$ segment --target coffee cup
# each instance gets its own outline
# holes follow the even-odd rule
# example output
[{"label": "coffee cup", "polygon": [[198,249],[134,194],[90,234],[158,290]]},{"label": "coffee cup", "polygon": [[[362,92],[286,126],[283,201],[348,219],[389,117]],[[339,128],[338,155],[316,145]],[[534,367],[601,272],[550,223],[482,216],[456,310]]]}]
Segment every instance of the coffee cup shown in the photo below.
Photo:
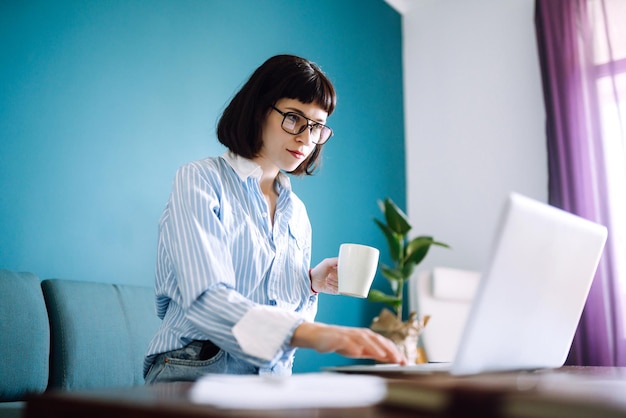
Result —
[{"label": "coffee cup", "polygon": [[345,243],[340,245],[338,261],[338,290],[340,294],[363,298],[367,296],[377,270],[379,257],[379,249],[361,244]]}]

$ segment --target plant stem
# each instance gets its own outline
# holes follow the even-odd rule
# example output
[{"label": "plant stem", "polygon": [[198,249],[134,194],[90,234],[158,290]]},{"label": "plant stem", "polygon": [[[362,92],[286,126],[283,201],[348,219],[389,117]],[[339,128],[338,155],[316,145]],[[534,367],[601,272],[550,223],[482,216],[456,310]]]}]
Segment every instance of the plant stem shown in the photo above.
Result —
[{"label": "plant stem", "polygon": [[402,281],[399,285],[398,287],[397,296],[399,298],[400,302],[399,306],[398,306],[396,314],[399,321],[402,321],[403,303],[403,295],[404,281]]}]

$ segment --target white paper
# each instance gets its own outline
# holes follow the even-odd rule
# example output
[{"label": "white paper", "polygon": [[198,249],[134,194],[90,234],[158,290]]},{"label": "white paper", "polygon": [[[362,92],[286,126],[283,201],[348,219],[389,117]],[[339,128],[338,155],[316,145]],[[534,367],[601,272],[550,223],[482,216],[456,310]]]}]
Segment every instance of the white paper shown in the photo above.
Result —
[{"label": "white paper", "polygon": [[220,408],[251,409],[317,408],[340,407],[356,407],[369,406],[380,402],[386,395],[386,384],[383,378],[375,376],[340,374],[336,373],[303,373],[285,377],[249,375],[226,375],[214,374],[205,376],[197,381],[190,392],[190,398],[192,402],[207,404]]}]

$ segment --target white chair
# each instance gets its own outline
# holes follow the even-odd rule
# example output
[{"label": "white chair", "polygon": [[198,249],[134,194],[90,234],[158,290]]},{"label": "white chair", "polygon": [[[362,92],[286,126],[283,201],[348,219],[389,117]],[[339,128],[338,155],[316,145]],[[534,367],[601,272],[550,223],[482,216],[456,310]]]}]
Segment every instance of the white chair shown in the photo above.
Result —
[{"label": "white chair", "polygon": [[428,362],[453,362],[473,298],[480,280],[480,273],[473,271],[438,267],[428,271],[422,271],[412,277],[409,282],[409,306],[411,311],[416,311],[419,319],[430,314],[430,319],[420,337]]}]

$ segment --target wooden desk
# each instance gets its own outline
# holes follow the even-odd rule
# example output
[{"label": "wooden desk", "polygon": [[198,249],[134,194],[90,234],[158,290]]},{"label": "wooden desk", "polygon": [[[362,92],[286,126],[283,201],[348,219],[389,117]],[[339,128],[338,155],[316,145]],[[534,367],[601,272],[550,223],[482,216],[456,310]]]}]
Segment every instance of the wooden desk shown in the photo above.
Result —
[{"label": "wooden desk", "polygon": [[418,411],[447,416],[467,416],[480,411],[476,416],[487,417],[559,417],[626,417],[626,368],[596,367],[564,367],[559,369],[530,372],[498,373],[464,377],[434,376],[423,378],[403,376],[398,379],[388,381],[387,405],[401,406]]},{"label": "wooden desk", "polygon": [[74,392],[51,392],[34,397],[27,402],[25,418],[51,417],[56,418],[92,417],[175,418],[197,417],[278,418],[297,417],[314,418],[409,418],[442,416],[457,417],[626,417],[626,368],[591,368],[568,367],[557,370],[534,372],[505,373],[465,377],[397,375],[388,380],[389,398],[381,405],[363,408],[317,408],[270,410],[226,410],[189,402],[190,383],[175,383],[131,388]]},{"label": "wooden desk", "polygon": [[429,414],[419,414],[407,409],[379,406],[360,408],[321,408],[266,410],[232,410],[218,409],[207,405],[195,404],[189,401],[188,394],[191,387],[190,383],[177,382],[130,388],[73,392],[50,392],[30,399],[27,403],[24,418],[31,418],[144,418],[177,418],[198,417],[211,418],[220,417],[253,418],[404,418],[429,417]]}]

